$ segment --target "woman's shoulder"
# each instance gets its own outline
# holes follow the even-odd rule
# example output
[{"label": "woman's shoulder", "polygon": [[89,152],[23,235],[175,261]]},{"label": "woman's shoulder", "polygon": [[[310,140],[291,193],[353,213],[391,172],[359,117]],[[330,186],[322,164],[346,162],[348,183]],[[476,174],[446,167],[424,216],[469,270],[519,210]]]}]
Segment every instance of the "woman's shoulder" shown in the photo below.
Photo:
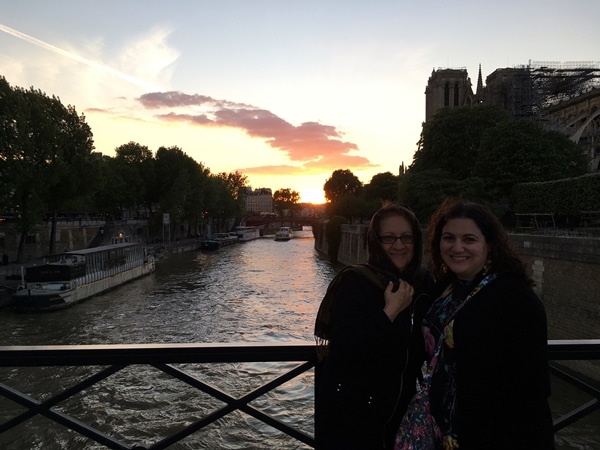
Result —
[{"label": "woman's shoulder", "polygon": [[523,276],[510,273],[498,273],[490,283],[490,287],[497,291],[521,292],[535,295],[530,282]]},{"label": "woman's shoulder", "polygon": [[362,285],[368,285],[379,288],[384,289],[387,284],[384,275],[374,269],[366,264],[356,264],[345,266],[338,271],[331,283],[332,284],[355,285],[353,286]]},{"label": "woman's shoulder", "polygon": [[530,282],[525,278],[511,274],[500,274],[489,285],[490,288],[486,295],[491,297],[502,303],[506,307],[510,307],[518,309],[527,309],[536,310],[543,309],[543,305],[540,299],[533,289]]}]

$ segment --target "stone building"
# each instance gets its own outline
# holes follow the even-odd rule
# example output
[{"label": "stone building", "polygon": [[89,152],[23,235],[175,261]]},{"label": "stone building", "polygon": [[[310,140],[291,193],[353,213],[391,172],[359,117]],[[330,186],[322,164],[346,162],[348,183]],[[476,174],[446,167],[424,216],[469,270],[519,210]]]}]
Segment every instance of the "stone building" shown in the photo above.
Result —
[{"label": "stone building", "polygon": [[245,196],[245,211],[259,214],[262,213],[273,213],[273,203],[272,190],[269,188],[260,188],[253,190],[251,188],[247,188]]},{"label": "stone building", "polygon": [[471,106],[477,103],[475,95],[473,94],[471,81],[468,75],[466,68],[454,69],[441,69],[433,70],[428,82],[425,92],[426,98],[426,121],[429,121],[440,108],[447,107]]},{"label": "stone building", "polygon": [[544,128],[560,131],[582,146],[588,157],[590,172],[600,171],[600,63],[588,62],[570,62],[562,63],[530,61],[527,65],[497,69],[487,76],[484,87],[480,65],[478,76],[476,92],[472,91],[471,81],[465,68],[457,69],[434,69],[430,77],[425,91],[426,99],[426,121],[430,121],[439,109],[449,107],[471,106],[479,104],[501,105],[515,119],[529,119],[540,123]]}]

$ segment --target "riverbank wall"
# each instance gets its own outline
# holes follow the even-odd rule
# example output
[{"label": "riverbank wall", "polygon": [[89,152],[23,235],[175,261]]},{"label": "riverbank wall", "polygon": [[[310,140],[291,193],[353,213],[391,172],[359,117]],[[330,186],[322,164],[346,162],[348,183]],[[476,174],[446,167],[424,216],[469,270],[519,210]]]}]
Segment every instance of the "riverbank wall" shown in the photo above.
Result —
[{"label": "riverbank wall", "polygon": [[[600,338],[600,264],[600,239],[562,236],[515,234],[509,233],[510,238],[518,253],[522,256],[535,282],[534,289],[544,304],[547,313],[549,339],[596,339]],[[366,238],[367,225],[354,225],[346,224],[341,226],[341,237],[337,256],[338,264],[343,265],[367,262]],[[568,367],[600,383],[600,361],[571,361],[563,363]],[[324,223],[315,240],[315,249],[325,257],[329,254]]]}]

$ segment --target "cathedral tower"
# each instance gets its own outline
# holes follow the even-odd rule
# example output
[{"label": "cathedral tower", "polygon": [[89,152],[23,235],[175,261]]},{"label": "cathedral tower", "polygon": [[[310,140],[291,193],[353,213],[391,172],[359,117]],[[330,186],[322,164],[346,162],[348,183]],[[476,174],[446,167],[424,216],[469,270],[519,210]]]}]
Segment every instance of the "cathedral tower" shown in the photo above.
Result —
[{"label": "cathedral tower", "polygon": [[443,69],[433,70],[428,82],[425,93],[426,97],[426,121],[429,121],[440,108],[447,107],[469,106],[476,103],[472,88],[471,81],[465,68],[459,69]]}]

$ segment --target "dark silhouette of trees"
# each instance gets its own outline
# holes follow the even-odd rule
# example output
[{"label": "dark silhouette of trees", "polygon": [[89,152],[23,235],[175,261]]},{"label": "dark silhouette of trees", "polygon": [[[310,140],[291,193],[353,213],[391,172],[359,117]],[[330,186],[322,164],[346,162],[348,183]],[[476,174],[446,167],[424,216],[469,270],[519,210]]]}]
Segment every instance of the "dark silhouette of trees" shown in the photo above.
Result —
[{"label": "dark silhouette of trees", "polygon": [[74,107],[63,105],[57,97],[50,97],[38,90],[13,87],[0,76],[0,191],[0,213],[10,212],[16,219],[15,224],[21,236],[17,261],[21,260],[25,241],[35,226],[47,217],[52,218],[50,253],[54,253],[54,239],[58,212],[101,214],[109,218],[118,218],[124,213],[147,218],[152,231],[157,232],[162,226],[163,213],[169,213],[172,236],[179,235],[183,237],[195,235],[208,218],[224,226],[229,220],[240,216],[244,206],[244,195],[247,179],[241,172],[212,174],[209,169],[196,162],[178,147],[160,147],[154,156],[149,148],[135,142],[129,142],[116,148],[114,158],[94,152],[93,135],[83,115],[78,115]]},{"label": "dark silhouette of trees", "polygon": [[411,206],[422,221],[426,221],[443,199],[449,196],[458,196],[490,204],[500,217],[513,209],[513,186],[518,183],[533,181],[543,181],[580,175],[586,172],[585,158],[581,149],[562,134],[544,129],[536,123],[528,120],[513,121],[504,110],[495,106],[478,105],[474,107],[444,108],[439,111],[430,122],[424,124],[418,149],[415,153],[413,161],[401,181],[400,198]]},{"label": "dark silhouette of trees", "polygon": [[296,191],[288,188],[281,188],[283,189],[276,190],[273,194],[273,201],[275,210],[278,212],[280,217],[283,217],[285,211],[289,211],[292,217],[299,207],[300,194]]},{"label": "dark silhouette of trees", "polygon": [[0,172],[5,188],[2,209],[13,211],[18,218],[17,225],[20,237],[17,261],[21,260],[25,243],[33,226],[39,221],[43,214],[50,213],[52,220],[49,252],[54,253],[56,221],[57,212],[62,208],[83,203],[92,192],[89,172],[93,164],[92,156],[93,144],[92,133],[83,115],[79,116],[73,106],[63,106],[58,97],[48,97],[45,93],[34,89],[11,88],[5,79],[0,78],[0,92],[3,106],[0,111],[2,126],[0,130]]}]

